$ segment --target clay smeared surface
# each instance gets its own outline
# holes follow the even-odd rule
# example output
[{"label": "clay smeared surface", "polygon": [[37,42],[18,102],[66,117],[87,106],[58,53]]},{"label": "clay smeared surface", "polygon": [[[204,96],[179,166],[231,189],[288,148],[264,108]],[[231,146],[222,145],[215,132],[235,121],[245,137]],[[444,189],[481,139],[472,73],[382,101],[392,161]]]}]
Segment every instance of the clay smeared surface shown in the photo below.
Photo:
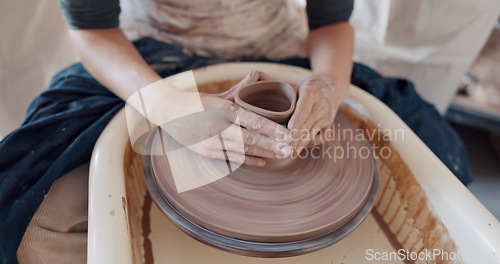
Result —
[{"label": "clay smeared surface", "polygon": [[[199,188],[185,192],[178,193],[168,164],[173,162],[196,170],[200,173],[214,173],[213,160],[205,158],[186,149],[178,155],[168,160],[166,156],[153,156],[151,161],[154,172],[166,198],[188,219],[215,232],[231,237],[252,241],[277,242],[304,240],[323,234],[338,227],[350,219],[363,205],[368,195],[372,183],[374,172],[373,157],[363,158],[353,152],[367,146],[367,142],[349,138],[348,140],[333,140],[316,149],[306,157],[288,161],[282,166],[259,168],[243,166],[224,178]],[[334,126],[341,131],[346,129],[353,130],[354,126],[345,118],[339,115]],[[346,153],[350,146],[352,154],[337,158],[335,151],[341,149]],[[162,146],[154,143],[153,148]]]},{"label": "clay smeared surface", "polygon": [[[378,160],[380,168],[381,183],[377,200],[374,210],[379,211],[376,222],[372,213],[363,224],[351,235],[329,248],[298,257],[290,257],[285,260],[290,263],[361,263],[366,261],[365,256],[365,248],[372,248],[376,251],[396,251],[401,245],[393,242],[395,237],[404,248],[418,252],[424,248],[443,248],[448,252],[456,251],[457,247],[445,227],[437,217],[432,207],[429,203],[418,202],[425,199],[425,194],[397,152],[389,142],[375,140],[371,142],[374,146],[380,147],[387,146],[391,148],[393,155],[387,159]],[[155,213],[156,225],[152,227],[152,235],[156,234],[152,244],[158,249],[153,252],[157,259],[174,263],[198,263],[202,262],[221,263],[261,263],[263,259],[244,257],[214,249],[197,242],[183,233],[166,218],[154,205],[152,208]],[[133,152],[129,144],[125,153],[125,180],[127,188],[127,196],[131,203],[139,206],[130,212],[129,224],[133,227],[138,226],[140,231],[142,223],[150,221],[149,216],[141,221],[142,210],[141,206],[145,206],[144,198],[147,194],[144,178],[142,161],[143,157]],[[381,133],[374,124],[345,106],[339,110],[344,114],[359,128],[365,129],[369,134],[374,131]],[[216,92],[227,89],[236,84],[239,80],[228,81],[198,85],[199,91]],[[144,239],[150,239],[143,236],[130,237],[134,249],[144,252]],[[418,222],[435,222],[435,227],[431,232],[423,233],[415,219],[423,219]],[[283,259],[266,259],[266,263],[282,263]],[[386,187],[395,178],[399,184],[394,184],[392,188]],[[152,263],[147,261],[134,258],[134,263]],[[396,214],[389,214],[391,207],[399,208]],[[389,201],[382,198],[389,197],[396,198],[400,196],[402,198]],[[436,241],[430,240],[431,235],[442,238]],[[424,242],[414,246],[417,237]],[[398,195],[387,195],[394,190],[398,191]],[[450,263],[447,261],[437,260],[436,263]],[[433,218],[435,221],[426,221]],[[381,228],[386,229],[383,233]],[[390,244],[387,239],[392,240]],[[389,226],[388,233],[386,226]]]}]

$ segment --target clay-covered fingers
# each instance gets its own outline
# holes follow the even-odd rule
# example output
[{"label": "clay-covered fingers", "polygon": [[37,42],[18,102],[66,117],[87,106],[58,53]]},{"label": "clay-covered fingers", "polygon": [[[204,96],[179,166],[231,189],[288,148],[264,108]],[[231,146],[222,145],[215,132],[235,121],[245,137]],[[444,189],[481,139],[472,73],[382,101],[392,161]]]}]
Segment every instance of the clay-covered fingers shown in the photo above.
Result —
[{"label": "clay-covered fingers", "polygon": [[[323,139],[322,138],[323,134],[331,130],[333,121],[335,115],[335,111],[328,106],[316,103],[317,107],[313,107],[312,112],[309,118],[299,131],[297,138],[294,142],[295,143],[294,147],[295,151],[294,155],[297,155],[305,148],[317,145],[323,143]],[[329,112],[325,111],[327,108]]]},{"label": "clay-covered fingers", "polygon": [[[245,138],[247,145],[252,142],[255,142],[262,149],[273,152],[278,152],[284,157],[288,157],[292,154],[291,139],[290,131],[286,128],[279,124],[259,115],[249,111],[233,103],[232,107],[233,111],[236,111],[239,121],[239,125],[245,128],[243,131],[244,133],[243,138]],[[253,141],[248,140],[249,137],[253,137]]]},{"label": "clay-covered fingers", "polygon": [[316,132],[313,128],[314,134],[313,132],[314,135],[312,139],[305,147],[306,148],[310,148],[321,144],[327,141],[328,140],[332,140],[334,137],[334,135],[330,134],[334,131],[326,127]]},{"label": "clay-covered fingers", "polygon": [[[263,158],[275,158],[276,154],[261,148],[256,145],[246,145],[242,140],[236,141],[234,140],[242,138],[242,132],[227,131],[227,130],[222,133],[197,144],[190,146],[192,150],[208,158],[222,159],[226,159],[230,161],[242,163],[254,166],[264,166],[265,164]],[[234,128],[241,130],[244,128]],[[248,155],[248,159],[244,157]]]},{"label": "clay-covered fingers", "polygon": [[256,146],[252,146],[246,145],[242,143],[233,141],[225,140],[224,142],[224,146],[226,151],[231,151],[237,153],[256,157],[265,158],[275,158],[275,153],[273,152],[268,151]]},{"label": "clay-covered fingers", "polygon": [[293,131],[297,131],[304,126],[305,122],[309,119],[314,105],[314,98],[312,93],[304,92],[299,95],[296,106],[295,111],[288,123],[288,128]]},{"label": "clay-covered fingers", "polygon": [[245,85],[259,81],[261,77],[260,72],[254,69],[249,72],[244,78],[231,88],[228,90],[217,95],[219,97],[227,100],[234,101],[235,92],[240,88]]},{"label": "clay-covered fingers", "polygon": [[[288,157],[292,154],[292,150],[287,142],[278,141],[270,137],[248,129],[244,127],[233,125],[226,130],[224,134],[229,143],[233,143],[234,142],[243,145],[245,150],[245,154],[250,155],[267,158],[283,158]],[[237,151],[233,149],[229,150]]]},{"label": "clay-covered fingers", "polygon": [[293,140],[292,145],[294,148],[294,156],[298,155],[306,147],[311,145],[311,142],[315,142],[315,139],[320,132],[326,128],[331,127],[336,112],[334,105],[335,101],[333,95],[333,85],[326,77],[320,76],[312,76],[299,84],[299,97],[295,112],[290,120],[288,127],[291,131]]},{"label": "clay-covered fingers", "polygon": [[[206,149],[204,148],[201,155],[207,158],[223,160],[229,160],[229,161],[256,167],[261,167],[265,166],[265,160],[262,158],[251,156],[228,150],[222,152],[221,149]],[[197,152],[199,151],[194,151]]]},{"label": "clay-covered fingers", "polygon": [[250,73],[246,75],[243,79],[231,88],[228,90],[217,95],[219,97],[227,100],[234,101],[235,94],[237,90],[246,85],[249,84],[260,81],[276,80],[277,79],[263,72],[253,69]]},{"label": "clay-covered fingers", "polygon": [[[265,158],[274,158],[280,155],[280,148],[282,144],[266,136],[250,131],[244,127],[238,126],[233,124],[221,133],[219,140],[222,140],[222,143],[225,150],[248,155]],[[214,149],[220,146],[215,141],[215,146],[210,146]],[[212,145],[213,141],[208,145]]]},{"label": "clay-covered fingers", "polygon": [[[292,144],[293,145],[294,151],[293,156],[297,156],[302,150],[308,146],[315,136],[315,134],[319,132],[317,129],[313,129],[312,125],[316,120],[317,119],[313,116],[309,116],[309,117],[303,125],[295,131],[293,129],[295,137]],[[312,112],[316,111],[313,107]]]},{"label": "clay-covered fingers", "polygon": [[244,160],[243,161],[242,163],[249,166],[258,167],[262,167],[266,164],[264,159],[258,157],[250,156],[232,152],[228,152],[229,159],[231,162],[233,158],[239,160],[236,162],[240,162],[240,160]]},{"label": "clay-covered fingers", "polygon": [[[187,135],[191,139],[193,132],[196,136],[205,130],[209,131],[198,137],[197,144],[184,144],[189,148],[205,157],[222,159],[226,158],[232,161],[238,161],[217,153],[218,152],[234,153],[236,157],[240,157],[240,162],[244,161],[255,165],[262,164],[262,162],[256,163],[264,158],[282,158],[289,157],[293,151],[289,144],[291,139],[288,129],[268,119],[247,110],[228,100],[211,96],[201,98],[206,109],[201,119],[195,122],[199,127],[191,129],[185,129],[183,134]],[[238,155],[249,156],[246,160]]]},{"label": "clay-covered fingers", "polygon": [[303,148],[308,144],[308,138],[310,138],[310,130],[312,126],[316,120],[312,115],[314,115],[316,110],[317,110],[314,103],[315,99],[314,93],[305,90],[309,88],[303,88],[303,91],[299,95],[295,111],[290,120],[288,124],[288,127],[291,132],[292,140],[292,144],[294,151],[294,156],[298,155]]}]

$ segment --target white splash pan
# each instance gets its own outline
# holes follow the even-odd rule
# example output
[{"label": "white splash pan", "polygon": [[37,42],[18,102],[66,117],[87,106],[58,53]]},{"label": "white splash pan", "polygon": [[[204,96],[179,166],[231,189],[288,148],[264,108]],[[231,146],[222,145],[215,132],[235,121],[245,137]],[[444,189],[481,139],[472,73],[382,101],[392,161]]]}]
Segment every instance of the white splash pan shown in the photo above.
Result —
[{"label": "white splash pan", "polygon": [[[404,141],[393,141],[392,143],[417,179],[434,207],[438,216],[461,251],[470,254],[489,254],[493,256],[488,263],[500,263],[500,223],[446,167],[398,116],[384,104],[374,97],[355,86],[350,86],[350,100],[360,104],[366,111],[373,122],[380,125],[380,129],[404,129]],[[126,197],[124,181],[124,152],[128,137],[124,111],[122,110],[112,120],[104,130],[95,146],[90,165],[89,200],[88,264],[110,263],[133,264],[132,243],[128,231],[127,215],[122,206],[122,197]],[[282,259],[264,259],[244,257],[214,249],[198,242],[183,233],[165,218],[155,205],[151,213],[152,229],[151,240],[156,263],[345,263],[368,263],[366,250],[371,248],[374,252],[395,251],[371,215],[350,235],[336,244],[319,251],[301,256]],[[268,63],[226,63],[195,70],[195,77],[198,84],[224,80],[242,79],[251,69],[258,69],[283,81],[298,82],[312,73],[307,69]],[[465,259],[465,263],[476,263],[472,259]],[[403,263],[400,261],[385,261],[382,263]]]}]

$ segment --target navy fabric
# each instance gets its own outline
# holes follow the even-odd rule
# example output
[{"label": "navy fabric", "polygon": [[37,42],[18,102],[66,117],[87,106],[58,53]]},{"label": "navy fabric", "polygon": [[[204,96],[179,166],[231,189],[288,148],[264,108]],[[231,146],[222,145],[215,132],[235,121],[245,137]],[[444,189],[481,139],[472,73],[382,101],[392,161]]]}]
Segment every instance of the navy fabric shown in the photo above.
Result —
[{"label": "navy fabric", "polygon": [[[37,97],[28,108],[25,120],[19,128],[0,141],[0,252],[0,263],[17,263],[16,252],[29,222],[51,186],[60,176],[89,161],[94,145],[103,129],[119,109],[123,107],[124,102],[109,91],[94,79],[84,68],[81,63],[76,63],[54,76],[47,90]],[[465,150],[458,136],[433,107],[418,96],[410,82],[400,79],[384,78],[369,68],[355,63],[351,82],[374,95],[393,109],[455,174],[466,185],[472,178]],[[149,37],[133,42],[145,60],[163,77],[196,68],[221,62],[207,57],[194,56],[183,53],[182,46],[159,42]],[[302,58],[293,58],[276,62],[309,68],[309,60]],[[241,58],[240,61],[249,61],[249,58]]]},{"label": "navy fabric", "polygon": [[366,66],[357,63],[354,67],[352,75],[352,83],[370,93],[390,107],[418,136],[463,184],[468,185],[472,180],[472,173],[465,148],[459,136],[447,122],[439,113],[433,105],[427,102],[420,97],[414,87],[413,83],[407,80],[395,78],[384,78],[373,70]]},{"label": "navy fabric", "polygon": [[[433,105],[422,99],[415,89],[413,83],[407,80],[399,78],[388,78],[382,76],[372,69],[364,65],[358,63],[354,63],[351,79],[352,84],[368,92],[383,102],[395,112],[417,135],[464,185],[468,185],[473,179],[468,156],[462,141],[456,132],[439,113]],[[310,68],[309,60],[298,58],[291,58],[277,62],[306,68]]]}]

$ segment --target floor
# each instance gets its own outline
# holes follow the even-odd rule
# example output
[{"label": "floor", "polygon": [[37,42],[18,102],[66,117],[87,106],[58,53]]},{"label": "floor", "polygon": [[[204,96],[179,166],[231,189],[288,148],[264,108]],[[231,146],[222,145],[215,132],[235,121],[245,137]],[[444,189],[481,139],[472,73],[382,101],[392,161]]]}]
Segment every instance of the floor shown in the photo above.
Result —
[{"label": "floor", "polygon": [[478,199],[496,218],[500,220],[500,135],[495,135],[478,129],[456,124],[452,124],[459,134],[464,142],[468,153],[474,177],[474,181],[467,187]]}]

